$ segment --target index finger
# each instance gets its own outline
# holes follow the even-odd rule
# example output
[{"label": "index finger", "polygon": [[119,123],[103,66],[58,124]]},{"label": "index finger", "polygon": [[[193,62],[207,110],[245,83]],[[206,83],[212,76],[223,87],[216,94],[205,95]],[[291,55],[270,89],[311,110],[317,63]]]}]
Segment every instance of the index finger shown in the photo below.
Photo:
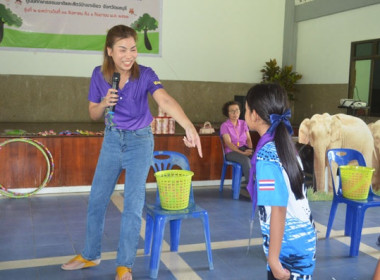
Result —
[{"label": "index finger", "polygon": [[197,147],[199,156],[202,158],[203,158],[203,156],[201,144],[199,136],[195,138],[197,139],[196,140],[195,144]]}]

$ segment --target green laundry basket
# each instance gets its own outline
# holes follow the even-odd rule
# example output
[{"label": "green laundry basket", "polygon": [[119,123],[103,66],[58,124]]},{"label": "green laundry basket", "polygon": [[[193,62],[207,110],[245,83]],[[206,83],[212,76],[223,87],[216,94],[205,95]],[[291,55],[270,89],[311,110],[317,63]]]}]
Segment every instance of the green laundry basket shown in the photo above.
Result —
[{"label": "green laundry basket", "polygon": [[179,210],[187,208],[189,203],[189,199],[191,184],[192,177],[194,173],[192,171],[182,170],[165,170],[154,173],[155,178],[156,177],[161,205],[162,208],[166,210]]},{"label": "green laundry basket", "polygon": [[367,199],[372,179],[372,176],[375,169],[370,167],[358,166],[347,165],[345,166],[340,166],[340,172],[342,183],[342,195],[348,199],[359,200],[363,200]]}]

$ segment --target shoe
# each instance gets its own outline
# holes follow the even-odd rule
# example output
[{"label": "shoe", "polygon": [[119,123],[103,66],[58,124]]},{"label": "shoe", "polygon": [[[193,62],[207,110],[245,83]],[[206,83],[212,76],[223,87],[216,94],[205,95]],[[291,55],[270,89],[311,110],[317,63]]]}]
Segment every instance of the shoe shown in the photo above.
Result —
[{"label": "shoe", "polygon": [[123,266],[119,266],[116,268],[116,272],[117,274],[115,280],[132,280],[132,269],[128,267]]},{"label": "shoe", "polygon": [[248,184],[248,181],[241,181],[240,187],[242,188],[240,189],[246,188]]},{"label": "shoe", "polygon": [[62,265],[61,268],[61,269],[66,270],[77,270],[90,267],[96,266],[100,264],[101,259],[98,259],[90,261],[85,259],[80,255],[77,255],[68,262]]},{"label": "shoe", "polygon": [[241,196],[245,198],[251,199],[251,197],[246,187],[242,188],[241,187],[240,194]]}]

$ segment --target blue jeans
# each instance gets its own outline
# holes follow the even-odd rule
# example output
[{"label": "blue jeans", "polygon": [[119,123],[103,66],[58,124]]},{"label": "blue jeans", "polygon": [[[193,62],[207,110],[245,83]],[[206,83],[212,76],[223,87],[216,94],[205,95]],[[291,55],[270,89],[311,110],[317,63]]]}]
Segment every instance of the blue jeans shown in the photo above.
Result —
[{"label": "blue jeans", "polygon": [[124,207],[121,219],[120,235],[117,256],[116,265],[121,266],[132,267],[135,260],[138,244],[141,226],[142,212],[145,200],[145,187],[147,177],[152,160],[154,141],[150,126],[134,131],[121,130],[114,128],[106,128],[103,142],[94,177],[89,198],[87,218],[87,225],[85,245],[82,255],[86,260],[93,260],[101,258],[101,241],[104,229],[105,215],[112,194],[120,174],[124,168],[126,171],[124,189]]}]

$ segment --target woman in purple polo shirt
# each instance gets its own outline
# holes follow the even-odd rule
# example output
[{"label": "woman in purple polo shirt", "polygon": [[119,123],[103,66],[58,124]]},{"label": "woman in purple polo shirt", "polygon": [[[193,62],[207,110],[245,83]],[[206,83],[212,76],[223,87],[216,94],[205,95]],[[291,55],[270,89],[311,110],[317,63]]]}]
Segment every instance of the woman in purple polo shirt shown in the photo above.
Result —
[{"label": "woman in purple polo shirt", "polygon": [[[103,65],[95,68],[92,74],[88,96],[90,117],[94,120],[105,118],[106,127],[102,146],[91,188],[88,206],[86,236],[84,249],[81,253],[62,266],[63,270],[75,270],[98,265],[101,259],[101,241],[104,228],[105,213],[119,176],[124,168],[126,172],[124,190],[124,201],[116,263],[116,280],[132,280],[132,268],[136,255],[140,232],[142,211],[145,199],[145,185],[153,154],[154,141],[150,125],[153,119],[149,109],[148,98],[148,92],[162,109],[174,118],[185,130],[184,144],[189,147],[196,147],[201,158],[202,150],[199,136],[195,128],[180,106],[164,89],[158,77],[151,68],[137,64],[136,32],[131,28],[124,25],[118,25],[113,27],[108,31],[105,44]],[[111,88],[114,71],[120,73],[119,90]]]},{"label": "woman in purple polo shirt", "polygon": [[225,154],[227,160],[239,163],[242,167],[243,172],[245,179],[246,184],[249,179],[249,172],[251,167],[250,158],[253,154],[252,143],[248,127],[245,121],[239,119],[240,115],[240,103],[235,101],[229,101],[223,105],[222,111],[224,115],[229,118],[220,126],[220,134],[223,138]]}]

